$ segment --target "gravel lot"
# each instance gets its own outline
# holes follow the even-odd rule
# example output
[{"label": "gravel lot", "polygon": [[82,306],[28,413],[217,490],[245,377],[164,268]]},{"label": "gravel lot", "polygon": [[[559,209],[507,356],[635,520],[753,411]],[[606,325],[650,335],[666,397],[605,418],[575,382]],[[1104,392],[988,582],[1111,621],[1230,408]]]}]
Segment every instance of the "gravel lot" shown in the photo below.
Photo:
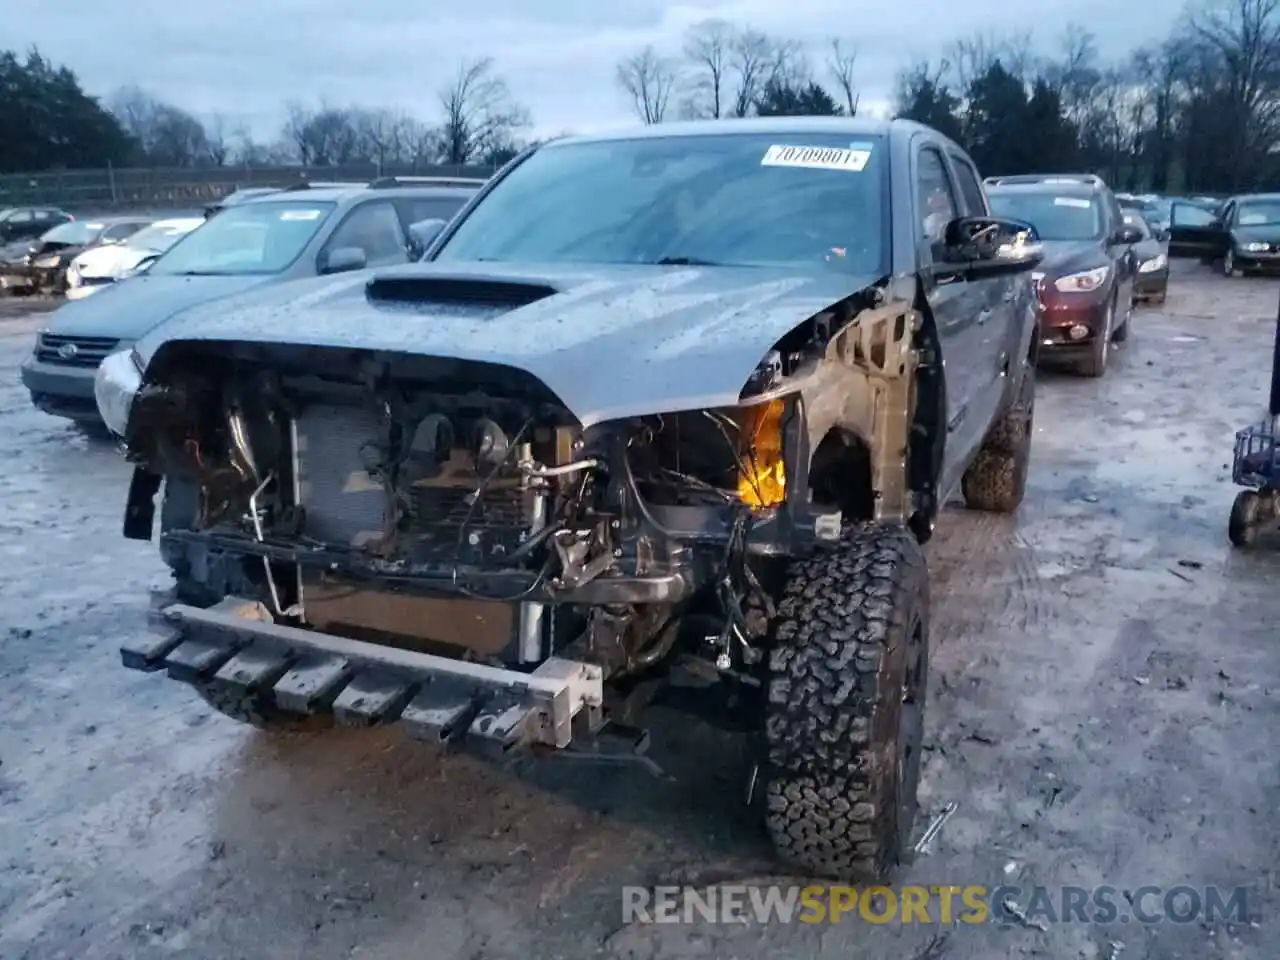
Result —
[{"label": "gravel lot", "polygon": [[1232,431],[1264,410],[1278,285],[1264,280],[1225,281],[1190,267],[1176,277],[1166,307],[1137,313],[1133,335],[1102,382],[1042,374],[1030,496],[1015,519],[948,512],[931,547],[934,649],[923,800],[929,813],[958,802],[932,853],[901,872],[902,882],[969,884],[1247,885],[1261,925],[1056,925],[1047,930],[866,924],[854,917],[834,926],[621,926],[620,884],[744,882],[777,876],[741,802],[745,747],[734,737],[660,719],[653,752],[678,778],[666,785],[633,770],[544,765],[513,778],[467,757],[443,759],[392,730],[275,738],[212,714],[183,686],[120,668],[116,648],[142,620],[150,591],[167,583],[153,546],[123,541],[119,531],[128,470],[113,449],[31,409],[16,372],[41,318],[0,310],[0,700],[8,713],[0,729],[0,958],[505,960],[509,958],[901,958],[907,960],[1014,957],[1093,958],[1140,958],[1274,958],[1270,869],[1278,861],[1280,653],[1275,646],[1280,554],[1233,554],[1225,539]]}]

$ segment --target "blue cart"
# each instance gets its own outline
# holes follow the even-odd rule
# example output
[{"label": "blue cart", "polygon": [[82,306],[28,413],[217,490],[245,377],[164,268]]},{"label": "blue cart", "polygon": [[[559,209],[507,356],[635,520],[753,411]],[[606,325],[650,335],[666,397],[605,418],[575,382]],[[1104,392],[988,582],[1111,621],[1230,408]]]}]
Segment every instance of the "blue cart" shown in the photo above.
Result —
[{"label": "blue cart", "polygon": [[1245,488],[1237,494],[1232,506],[1228,527],[1229,540],[1237,547],[1247,547],[1254,543],[1260,530],[1266,525],[1275,525],[1280,513],[1280,448],[1276,445],[1280,435],[1280,312],[1278,312],[1274,344],[1268,416],[1261,422],[1241,430],[1236,433],[1232,475],[1234,483]]}]

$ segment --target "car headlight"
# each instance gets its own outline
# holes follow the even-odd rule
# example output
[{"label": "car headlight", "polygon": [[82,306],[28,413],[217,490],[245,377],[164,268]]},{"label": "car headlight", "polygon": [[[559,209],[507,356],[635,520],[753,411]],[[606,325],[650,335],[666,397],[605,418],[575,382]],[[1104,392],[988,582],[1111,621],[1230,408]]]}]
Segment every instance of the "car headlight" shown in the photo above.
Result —
[{"label": "car headlight", "polygon": [[1264,242],[1249,242],[1242,245],[1241,249],[1246,252],[1266,252],[1269,248],[1269,244]]},{"label": "car headlight", "polygon": [[38,258],[34,260],[33,265],[40,268],[53,268],[59,266],[61,259],[60,255],[56,254]]},{"label": "car headlight", "polygon": [[1057,279],[1054,284],[1056,289],[1061,292],[1071,293],[1076,292],[1091,292],[1100,288],[1106,281],[1110,272],[1110,266],[1105,266],[1089,270],[1073,273]]},{"label": "car headlight", "polygon": [[737,486],[739,495],[743,502],[752,507],[772,507],[782,504],[786,498],[786,478],[783,443],[783,420],[786,413],[786,404],[780,398],[745,407],[741,411],[741,448],[742,461]]},{"label": "car headlight", "polygon": [[1140,273],[1147,273],[1159,271],[1167,266],[1167,258],[1165,254],[1161,253],[1154,257],[1141,263],[1138,268]]},{"label": "car headlight", "polygon": [[94,379],[94,394],[99,413],[108,429],[117,436],[124,437],[127,428],[133,401],[142,383],[142,363],[135,350],[131,347],[108,355],[99,366]]},{"label": "car headlight", "polygon": [[785,433],[796,408],[784,398],[774,398],[730,407],[682,411],[645,419],[627,446],[626,457],[640,496],[654,507],[686,506],[702,497],[719,504],[738,502],[757,512],[784,505],[789,477],[785,464]]}]

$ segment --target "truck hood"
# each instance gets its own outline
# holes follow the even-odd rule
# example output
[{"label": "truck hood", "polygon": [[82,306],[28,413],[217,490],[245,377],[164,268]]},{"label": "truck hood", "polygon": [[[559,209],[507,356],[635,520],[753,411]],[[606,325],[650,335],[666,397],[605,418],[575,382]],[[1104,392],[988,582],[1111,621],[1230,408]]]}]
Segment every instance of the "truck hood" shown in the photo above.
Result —
[{"label": "truck hood", "polygon": [[136,346],[144,364],[166,343],[184,340],[292,344],[398,352],[507,365],[533,374],[554,392],[583,426],[621,417],[736,404],[743,386],[769,350],[789,330],[833,304],[874,284],[877,277],[750,267],[564,266],[431,263],[285,284],[238,298],[234,303],[191,309],[155,330]]},{"label": "truck hood", "polygon": [[178,312],[203,302],[220,299],[272,281],[274,277],[252,276],[206,276],[184,277],[145,274],[110,286],[91,298],[67,302],[50,315],[45,330],[58,335],[106,337],[129,341],[135,340]]}]

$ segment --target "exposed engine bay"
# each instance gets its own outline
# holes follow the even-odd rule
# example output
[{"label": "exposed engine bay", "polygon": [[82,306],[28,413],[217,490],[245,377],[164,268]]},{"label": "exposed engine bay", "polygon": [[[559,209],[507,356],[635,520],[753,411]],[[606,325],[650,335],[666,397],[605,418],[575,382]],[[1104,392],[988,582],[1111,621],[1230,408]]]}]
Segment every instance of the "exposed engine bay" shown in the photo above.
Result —
[{"label": "exposed engine bay", "polygon": [[389,648],[535,675],[551,663],[587,664],[604,681],[643,677],[678,663],[701,683],[756,687],[772,608],[771,583],[780,564],[840,537],[842,521],[860,519],[843,472],[851,463],[871,480],[862,497],[866,510],[899,509],[909,494],[900,454],[877,459],[856,437],[892,430],[905,438],[912,413],[912,325],[902,309],[886,309],[846,327],[846,336],[809,340],[770,353],[738,407],[629,417],[584,428],[538,380],[520,371],[481,363],[304,347],[177,343],[136,397],[125,442],[141,473],[166,484],[162,548],[172,567],[207,587],[211,604],[223,597],[256,598],[263,618],[281,629],[329,633]]},{"label": "exposed engine bay", "polygon": [[[582,626],[557,630],[545,600],[669,605],[691,597],[701,572],[688,544],[663,542],[639,529],[643,516],[627,508],[636,491],[655,508],[710,507],[740,514],[743,527],[752,508],[780,506],[785,491],[780,400],[737,411],[656,416],[587,437],[564,414],[527,403],[399,389],[372,392],[367,403],[298,378],[259,371],[223,390],[213,385],[222,378],[184,377],[182,390],[164,388],[142,398],[137,429],[158,439],[154,451],[165,474],[202,490],[191,531],[169,531],[180,537],[198,534],[226,549],[259,556],[261,583],[275,615],[303,620],[313,603],[332,623],[338,587],[355,597],[376,593],[422,599],[424,639],[471,647],[456,631],[443,638],[429,636],[442,597],[459,598],[483,605],[521,605],[510,660],[535,664]],[[641,651],[620,651],[619,669]],[[504,654],[490,638],[485,654]],[[716,550],[706,550],[707,572]]]}]

